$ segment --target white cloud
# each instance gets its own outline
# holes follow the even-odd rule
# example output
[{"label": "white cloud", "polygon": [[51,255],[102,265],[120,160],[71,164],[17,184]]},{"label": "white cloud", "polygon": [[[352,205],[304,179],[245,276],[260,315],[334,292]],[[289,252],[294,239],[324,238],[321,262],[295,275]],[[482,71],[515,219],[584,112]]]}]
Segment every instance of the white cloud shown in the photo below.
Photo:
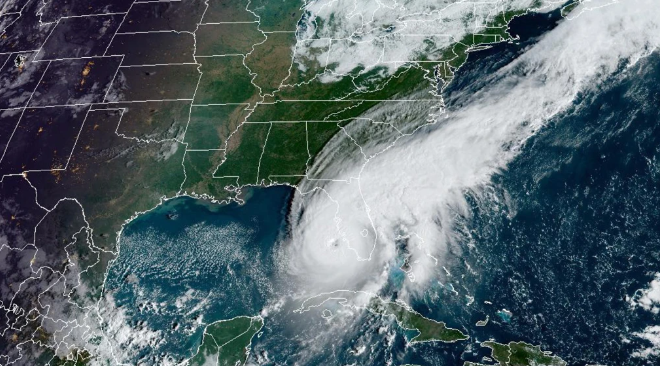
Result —
[{"label": "white cloud", "polygon": [[637,290],[632,298],[628,299],[632,307],[640,307],[655,314],[660,313],[660,273],[656,273],[654,280],[651,281],[648,288],[644,289]]},{"label": "white cloud", "polygon": [[[562,4],[558,1],[547,0],[539,2],[532,0],[498,0],[491,2],[480,2],[445,0],[394,1],[372,0],[319,0],[308,2],[305,6],[307,14],[298,31],[298,43],[294,50],[294,60],[302,71],[307,70],[309,61],[315,61],[330,72],[320,77],[322,82],[333,82],[361,65],[365,72],[379,66],[385,66],[391,74],[404,62],[425,59],[438,59],[442,51],[468,34],[481,32],[497,15],[507,11],[517,11],[529,9],[554,9]],[[433,44],[429,50],[429,43]]]},{"label": "white cloud", "polygon": [[643,358],[647,358],[651,357],[660,356],[660,326],[650,326],[645,328],[643,332],[634,333],[632,334],[643,339],[649,342],[651,346],[635,352],[633,354],[634,357]]},{"label": "white cloud", "polygon": [[[291,216],[292,236],[282,260],[288,272],[305,284],[308,293],[344,288],[376,291],[386,279],[396,253],[396,241],[408,240],[411,257],[410,278],[422,283],[438,270],[438,263],[452,238],[451,227],[454,213],[466,213],[465,190],[477,191],[488,184],[493,173],[500,171],[519,151],[522,144],[552,117],[572,106],[577,94],[597,85],[624,66],[648,54],[660,44],[660,10],[654,0],[636,0],[584,12],[573,21],[565,21],[517,59],[494,74],[486,76],[491,80],[483,90],[466,96],[464,106],[443,118],[435,117],[438,124],[424,132],[399,139],[395,146],[366,161],[353,141],[339,134],[328,145],[311,170],[314,178],[303,182],[295,198]],[[415,110],[414,105],[398,105],[393,116],[383,111],[392,105],[384,103],[369,113],[380,118],[390,117],[399,125],[423,125],[428,116]],[[370,141],[372,151],[392,143],[385,134],[382,141]],[[363,13],[369,7],[360,7]]]},{"label": "white cloud", "polygon": [[[650,282],[648,288],[637,290],[633,296],[627,300],[633,308],[639,307],[654,314],[660,314],[660,273],[656,273],[654,279]],[[633,353],[633,357],[646,358],[660,356],[660,325],[648,326],[641,332],[636,332],[632,335],[651,343],[649,347],[643,348],[638,350]]]}]

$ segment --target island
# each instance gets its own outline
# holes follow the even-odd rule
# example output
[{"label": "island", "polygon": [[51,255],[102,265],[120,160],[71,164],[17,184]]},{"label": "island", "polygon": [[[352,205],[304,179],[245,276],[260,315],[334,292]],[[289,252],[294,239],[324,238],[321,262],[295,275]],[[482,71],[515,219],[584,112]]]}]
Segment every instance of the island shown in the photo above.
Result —
[{"label": "island", "polygon": [[[491,349],[491,357],[501,366],[566,366],[566,362],[557,356],[553,356],[550,352],[542,351],[540,347],[523,342],[511,342],[507,344],[503,344],[491,341],[481,343],[482,347],[487,347]],[[466,361],[462,366],[488,366],[484,364]]]},{"label": "island", "polygon": [[393,316],[396,320],[399,326],[407,330],[414,330],[419,333],[411,339],[410,343],[434,341],[448,342],[449,343],[468,339],[470,337],[456,329],[447,327],[445,323],[436,321],[425,317],[405,305],[394,302],[386,301],[378,297],[373,297],[368,306],[367,310],[375,314],[380,314],[384,316]]}]

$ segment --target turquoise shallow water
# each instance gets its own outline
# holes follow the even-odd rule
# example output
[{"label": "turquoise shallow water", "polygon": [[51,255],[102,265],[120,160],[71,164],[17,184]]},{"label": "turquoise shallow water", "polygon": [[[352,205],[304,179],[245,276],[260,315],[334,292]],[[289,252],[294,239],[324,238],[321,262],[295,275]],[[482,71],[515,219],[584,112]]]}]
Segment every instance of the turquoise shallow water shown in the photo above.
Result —
[{"label": "turquoise shallow water", "polygon": [[109,270],[106,291],[114,297],[117,306],[124,308],[133,323],[163,332],[166,341],[162,348],[144,351],[153,355],[165,351],[177,358],[189,356],[199,342],[204,324],[241,315],[257,315],[273,290],[270,281],[273,276],[272,251],[278,237],[283,231],[290,190],[287,186],[252,190],[244,205],[232,204],[219,205],[184,197],[171,200],[138,218],[126,226],[121,243],[120,254]]},{"label": "turquoise shallow water", "polygon": [[[635,334],[657,323],[657,314],[632,306],[628,298],[649,285],[660,265],[660,163],[660,113],[658,109],[660,56],[654,53],[629,72],[615,75],[602,89],[590,90],[575,100],[575,107],[558,116],[524,146],[518,157],[494,179],[482,197],[466,193],[470,214],[455,218],[456,247],[443,258],[443,267],[436,268],[440,279],[445,266],[452,276],[425,289],[410,305],[423,315],[462,330],[472,337],[467,342],[406,344],[403,333],[390,321],[366,313],[327,322],[320,310],[301,316],[291,311],[297,304],[288,304],[267,316],[262,334],[253,340],[249,361],[263,365],[382,365],[387,364],[462,365],[464,360],[479,361],[490,352],[478,344],[485,340],[530,342],[563,358],[571,366],[594,364],[643,366],[659,364],[657,355],[644,360],[630,355],[651,345]],[[281,187],[255,190],[245,205],[212,206],[187,198],[172,200],[127,226],[119,258],[110,271],[108,290],[134,321],[164,332],[164,346],[146,351],[143,357],[164,352],[180,357],[189,356],[199,342],[203,324],[240,315],[256,315],[266,302],[286,297],[286,286],[272,285],[277,276],[272,259],[278,238],[285,230],[285,216],[291,189]],[[525,47],[504,43],[472,55],[448,93],[448,107],[459,108],[462,90],[478,90],[486,74],[516,57]],[[384,297],[395,298],[405,275],[397,268],[404,263],[400,257],[383,292]],[[538,15],[519,19],[524,30],[544,29]],[[486,326],[476,327],[476,321],[490,319]],[[329,304],[333,311],[341,307]]]}]

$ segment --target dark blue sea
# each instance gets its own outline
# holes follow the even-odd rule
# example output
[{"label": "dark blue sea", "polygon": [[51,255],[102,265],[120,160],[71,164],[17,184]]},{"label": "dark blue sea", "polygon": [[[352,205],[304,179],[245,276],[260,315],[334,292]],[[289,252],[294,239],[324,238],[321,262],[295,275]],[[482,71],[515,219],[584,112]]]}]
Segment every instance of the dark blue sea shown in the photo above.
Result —
[{"label": "dark blue sea", "polygon": [[[630,69],[618,73],[599,88],[581,94],[570,109],[556,117],[530,140],[503,173],[496,175],[484,198],[467,195],[472,211],[457,221],[458,244],[449,250],[445,265],[456,280],[433,286],[411,304],[424,315],[469,333],[471,340],[457,344],[427,343],[407,347],[403,332],[392,335],[382,331],[383,320],[365,313],[357,323],[347,324],[342,337],[331,339],[316,337],[310,330],[328,326],[321,317],[300,320],[287,311],[266,319],[264,330],[254,341],[251,361],[268,365],[293,364],[300,353],[315,350],[308,365],[382,365],[387,364],[462,365],[464,360],[481,361],[487,351],[478,344],[491,338],[499,342],[527,341],[554,353],[572,365],[659,365],[658,358],[632,358],[631,353],[650,345],[633,334],[660,323],[658,316],[644,309],[632,307],[629,300],[637,290],[646,287],[660,268],[660,57],[656,52]],[[180,357],[189,356],[199,343],[203,324],[240,315],[256,315],[277,295],[271,279],[275,272],[273,256],[279,238],[286,234],[285,220],[292,191],[287,187],[254,189],[245,204],[216,205],[187,198],[174,199],[133,221],[125,229],[119,257],[110,270],[106,289],[134,320],[165,331],[167,346],[160,350]],[[460,108],[459,92],[480,87],[481,76],[507,64],[538,36],[554,26],[559,18],[557,13],[522,17],[513,22],[512,31],[521,37],[520,41],[473,53],[446,94],[448,108]],[[371,344],[369,352],[359,353],[360,344]],[[476,327],[475,322],[489,318],[486,327]]]},{"label": "dark blue sea", "polygon": [[[631,304],[630,299],[638,289],[646,288],[660,270],[660,94],[660,55],[656,52],[632,68],[616,74],[602,85],[579,96],[572,108],[555,118],[525,145],[518,157],[496,176],[485,197],[472,197],[467,193],[473,209],[456,225],[462,239],[447,260],[454,263],[447,268],[460,280],[452,286],[463,296],[474,296],[474,302],[469,306],[445,286],[434,287],[415,306],[421,313],[467,330],[475,343],[446,364],[461,365],[463,360],[479,361],[488,351],[475,344],[489,338],[500,342],[525,341],[557,354],[570,365],[659,365],[659,357],[632,357],[635,351],[651,347],[651,343],[633,334],[660,323],[658,315]],[[447,93],[449,108],[461,103],[451,95],[462,88],[479,88],[479,76],[517,56],[516,46],[504,45],[490,50],[473,54],[456,83]],[[544,14],[519,18],[511,26],[522,36],[521,45],[532,41],[544,28]],[[431,345],[417,351],[405,361],[431,365],[438,364]],[[484,328],[474,327],[475,323],[488,317],[490,321]]]}]

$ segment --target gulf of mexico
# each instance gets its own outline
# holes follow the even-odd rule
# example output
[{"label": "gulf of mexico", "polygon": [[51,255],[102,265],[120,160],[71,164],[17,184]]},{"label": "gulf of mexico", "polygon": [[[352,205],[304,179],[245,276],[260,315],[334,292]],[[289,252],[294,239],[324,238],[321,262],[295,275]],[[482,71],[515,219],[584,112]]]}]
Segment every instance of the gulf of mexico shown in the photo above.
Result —
[{"label": "gulf of mexico", "polygon": [[134,327],[145,327],[163,334],[162,347],[145,350],[140,359],[166,353],[176,360],[190,356],[199,343],[204,325],[219,320],[241,315],[257,315],[273,292],[271,280],[275,269],[272,260],[274,245],[283,233],[291,189],[287,187],[272,187],[261,189],[252,189],[243,206],[235,203],[219,205],[186,197],[176,198],[137,218],[125,227],[121,240],[120,253],[109,269],[105,290],[114,300],[116,306],[124,309]]}]

